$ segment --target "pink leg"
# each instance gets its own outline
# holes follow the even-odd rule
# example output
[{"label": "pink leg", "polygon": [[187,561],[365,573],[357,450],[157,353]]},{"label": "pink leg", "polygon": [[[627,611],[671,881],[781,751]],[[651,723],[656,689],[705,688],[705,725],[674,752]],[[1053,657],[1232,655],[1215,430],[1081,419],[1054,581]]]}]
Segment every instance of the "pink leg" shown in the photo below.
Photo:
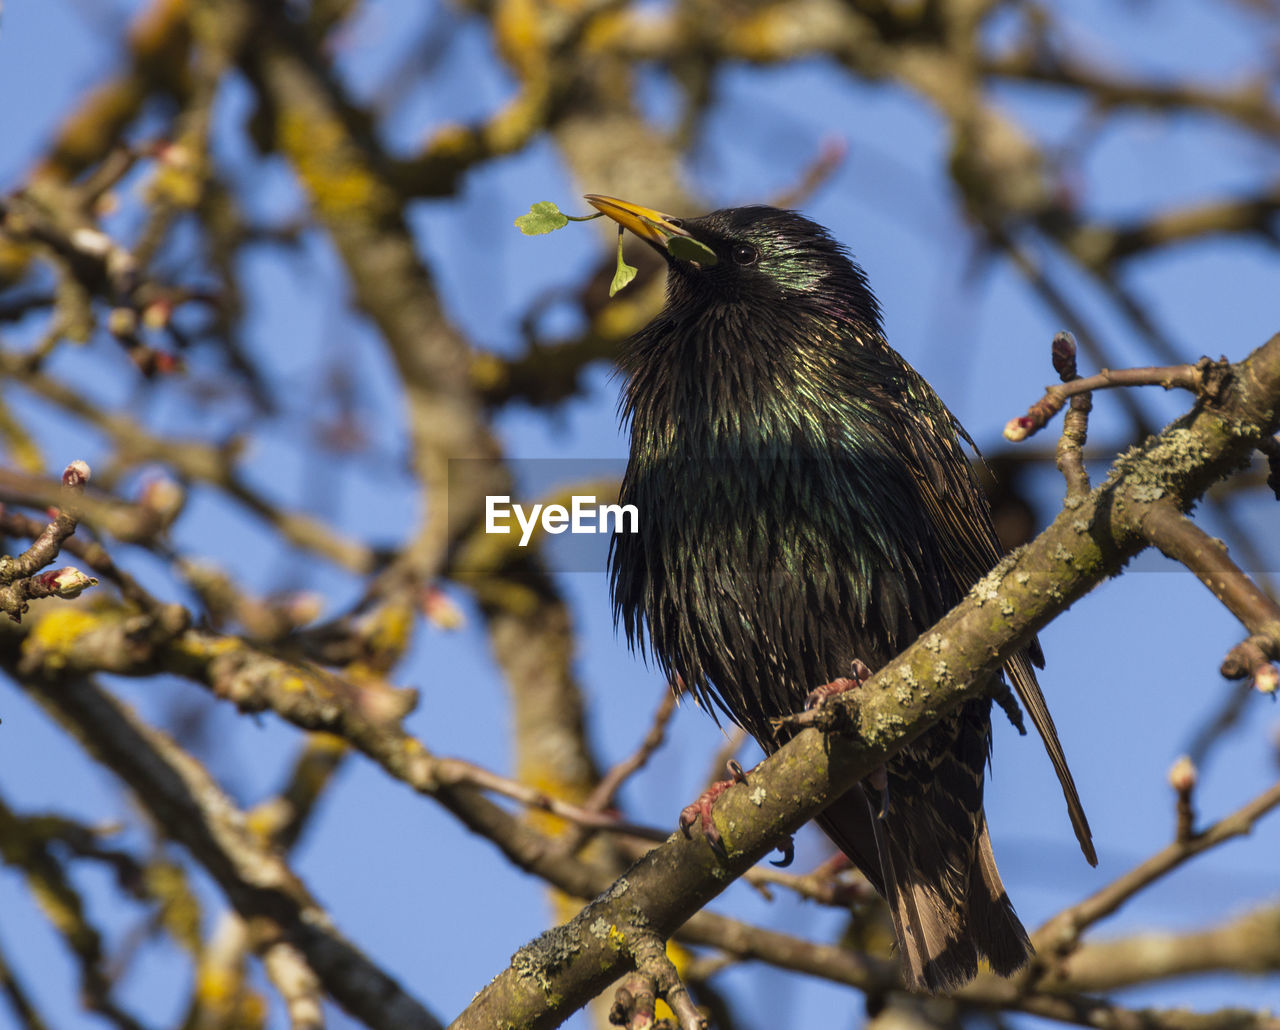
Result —
[{"label": "pink leg", "polygon": [[829,699],[850,690],[859,687],[869,679],[872,674],[870,670],[861,660],[855,659],[851,664],[852,677],[841,677],[815,688],[807,695],[805,709],[820,707]]},{"label": "pink leg", "polygon": [[712,807],[721,794],[737,783],[747,783],[747,774],[736,760],[730,760],[727,766],[730,775],[729,779],[715,782],[692,803],[682,810],[679,821],[680,828],[687,838],[691,838],[690,828],[696,823],[700,823],[701,830],[714,851],[720,856],[725,856],[723,840],[712,819]]}]

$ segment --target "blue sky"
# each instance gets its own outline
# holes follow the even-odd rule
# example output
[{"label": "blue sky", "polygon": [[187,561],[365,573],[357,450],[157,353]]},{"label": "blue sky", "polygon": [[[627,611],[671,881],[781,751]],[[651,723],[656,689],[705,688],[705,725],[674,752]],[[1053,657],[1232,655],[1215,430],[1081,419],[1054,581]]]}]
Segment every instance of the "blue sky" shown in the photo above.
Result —
[{"label": "blue sky", "polygon": [[[713,206],[767,199],[794,183],[825,139],[845,140],[849,158],[805,208],[849,245],[872,277],[893,343],[929,378],[984,449],[998,450],[1000,429],[1052,380],[1047,344],[1059,326],[1007,265],[976,262],[973,241],[951,202],[939,119],[916,98],[850,81],[821,60],[780,68],[728,67],[686,170],[691,186]],[[987,805],[999,865],[1022,918],[1031,927],[1169,842],[1174,818],[1166,770],[1225,691],[1216,668],[1241,631],[1190,575],[1145,558],[1135,572],[1100,588],[1045,631],[1045,688],[1094,829],[1101,865],[1092,871],[1078,854],[1052,772],[1037,741],[998,727]],[[494,848],[460,830],[444,813],[352,758],[297,853],[297,868],[343,929],[447,1020],[549,920],[539,883],[509,873]],[[311,504],[351,533],[381,544],[403,539],[414,527],[418,503],[406,474],[403,418],[391,365],[368,324],[348,314],[340,267],[326,241],[312,234],[295,255],[265,249],[247,259],[250,350],[274,381],[285,415],[256,429],[247,471],[271,496]],[[451,316],[478,345],[506,352],[519,345],[518,317],[546,289],[575,283],[598,259],[601,237],[579,226],[536,241],[518,236],[510,221],[537,199],[575,210],[578,194],[608,185],[572,182],[548,142],[470,174],[459,197],[419,205],[411,215]],[[109,72],[130,3],[15,2],[0,22],[0,95],[6,96],[0,190],[12,189],[82,92]],[[1129,115],[1108,126],[1076,171],[1088,211],[1118,217],[1248,187],[1280,171],[1276,152],[1204,121]],[[1228,241],[1192,245],[1135,266],[1129,278],[1190,361],[1204,353],[1241,357],[1277,329],[1276,256],[1256,244]],[[1263,53],[1256,24],[1215,4],[1070,4],[1074,38],[1100,63],[1231,82],[1241,79]],[[424,630],[397,680],[423,692],[410,726],[431,749],[508,770],[506,695],[464,594],[471,629],[455,634]],[[615,637],[603,574],[562,575],[579,633],[578,665],[598,753],[612,762],[634,748],[664,687]],[[50,808],[100,822],[129,815],[109,782],[14,690],[0,687],[0,791],[23,811]],[[1248,841],[1224,847],[1139,896],[1104,932],[1208,924],[1275,893],[1280,820],[1271,820]],[[175,535],[184,549],[220,562],[253,588],[304,587],[322,592],[333,612],[353,598],[359,584],[335,569],[278,558],[266,530],[216,498],[196,494]],[[446,59],[390,112],[390,141],[407,150],[443,121],[481,117],[501,104],[513,87],[473,18]],[[616,382],[601,368],[588,375],[589,389],[552,417],[514,407],[498,425],[514,458],[620,458],[627,446],[616,421]],[[0,869],[0,942],[45,1011],[61,1027],[96,1025],[77,1008],[73,967],[11,870]],[[624,795],[635,817],[666,827],[697,792],[722,737],[710,719],[686,705],[664,754]],[[249,720],[219,708],[212,723],[224,745],[212,766],[241,804],[258,802],[282,778],[299,738],[273,719]],[[1204,817],[1224,815],[1274,780],[1277,709],[1255,697],[1247,720],[1205,772],[1197,800]],[[831,986],[747,968],[725,974],[755,1025],[854,1025],[861,1001]],[[242,135],[248,90],[230,82],[218,100],[216,152],[258,217],[284,223],[305,203],[285,167],[253,156]],[[342,62],[353,90],[369,97],[405,52],[422,17],[465,17],[404,0],[374,0],[344,37]],[[354,368],[361,424],[375,444],[370,455],[325,463],[322,491],[307,453],[304,419],[334,361]],[[152,1026],[172,1022],[184,994],[185,964],[151,947],[122,996]],[[1042,141],[1062,146],[1082,131],[1087,112],[1048,91],[1001,89],[997,99]],[[149,424],[172,434],[224,433],[244,415],[193,402],[187,385],[173,384],[141,409]],[[109,342],[98,341],[54,366],[114,405],[138,396],[135,375]],[[800,934],[832,935],[842,918],[781,896],[771,904],[735,885],[717,906]],[[1151,989],[1130,1000],[1164,1004],[1280,1003],[1271,985],[1225,980]],[[1090,282],[1052,262],[1121,362],[1152,359]],[[43,412],[40,431],[52,466],[102,453],[102,442]],[[118,683],[122,694],[156,719],[199,696],[188,684]],[[96,917],[122,934],[126,918],[102,873],[78,870]],[[1098,397],[1090,434],[1097,445],[1117,444],[1126,424],[1113,398]],[[672,117],[672,86],[654,71],[643,80],[640,99],[658,122]],[[1042,522],[1055,511],[1062,485],[1053,469],[1035,478]],[[154,561],[122,551],[160,592],[177,590]],[[1148,396],[1157,423],[1185,409],[1183,397]],[[1262,531],[1274,527],[1275,507],[1254,503],[1243,516]],[[801,839],[800,868],[825,852],[814,833]],[[503,913],[469,934],[489,898]],[[5,334],[5,346],[29,341],[27,326]],[[191,359],[196,380],[209,358]]]}]

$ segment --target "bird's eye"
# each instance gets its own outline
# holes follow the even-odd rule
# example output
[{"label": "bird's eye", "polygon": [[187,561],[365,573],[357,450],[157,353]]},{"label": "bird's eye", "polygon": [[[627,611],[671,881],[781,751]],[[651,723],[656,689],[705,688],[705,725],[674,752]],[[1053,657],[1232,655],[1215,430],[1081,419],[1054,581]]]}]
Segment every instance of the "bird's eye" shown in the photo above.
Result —
[{"label": "bird's eye", "polygon": [[741,265],[750,265],[756,262],[759,256],[758,250],[753,246],[749,244],[736,244],[732,251],[732,257],[735,263]]}]

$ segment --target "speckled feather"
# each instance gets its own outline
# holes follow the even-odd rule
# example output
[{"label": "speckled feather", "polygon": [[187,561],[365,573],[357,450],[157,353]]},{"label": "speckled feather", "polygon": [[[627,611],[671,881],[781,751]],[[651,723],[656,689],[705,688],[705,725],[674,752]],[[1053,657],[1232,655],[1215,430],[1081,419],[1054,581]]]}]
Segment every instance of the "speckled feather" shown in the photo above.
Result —
[{"label": "speckled feather", "polygon": [[[632,645],[646,648],[669,678],[747,729],[768,752],[780,746],[770,719],[800,709],[812,688],[848,674],[854,658],[877,670],[944,614],[1000,557],[989,508],[959,444],[964,431],[927,383],[885,342],[877,303],[863,273],[821,227],[793,212],[757,207],[720,211],[678,224],[717,253],[719,263],[706,267],[670,259],[665,311],[623,348],[623,413],[631,428],[631,455],[620,497],[640,510],[640,532],[614,537],[610,566],[615,615]],[[989,699],[969,702],[888,765],[890,809],[882,821],[871,814],[880,801],[861,786],[834,803],[818,822],[888,899],[909,982],[928,990],[951,989],[975,975],[979,954],[1005,975],[1024,964],[1031,948],[996,872],[982,807],[983,778],[990,751]],[[1054,762],[1081,845],[1094,862],[1087,823],[1031,666],[1040,651],[1034,644],[1007,669]]]}]

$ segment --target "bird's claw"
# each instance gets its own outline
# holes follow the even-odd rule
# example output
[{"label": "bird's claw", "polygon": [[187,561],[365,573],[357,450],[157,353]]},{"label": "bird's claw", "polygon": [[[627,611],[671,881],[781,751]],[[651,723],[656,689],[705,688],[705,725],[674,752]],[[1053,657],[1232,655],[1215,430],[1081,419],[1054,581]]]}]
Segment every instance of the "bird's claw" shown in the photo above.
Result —
[{"label": "bird's claw", "polygon": [[789,835],[782,844],[779,845],[777,849],[781,852],[781,857],[775,860],[771,860],[770,864],[779,868],[784,868],[788,867],[794,862],[795,852],[794,838]]},{"label": "bird's claw", "polygon": [[702,832],[713,851],[722,860],[728,858],[722,837],[715,825],[712,816],[712,808],[718,797],[735,784],[747,782],[747,774],[736,760],[730,760],[726,765],[731,778],[715,782],[692,803],[682,810],[679,820],[679,827],[687,839],[692,839],[691,828],[696,822],[700,824]]},{"label": "bird's claw", "polygon": [[806,697],[805,711],[820,707],[831,698],[859,687],[871,677],[871,670],[860,659],[854,659],[851,663],[851,677],[841,677],[813,689]]},{"label": "bird's claw", "polygon": [[815,688],[807,694],[804,706],[806,711],[821,707],[831,698],[855,688],[858,684],[853,679],[842,677]]}]

